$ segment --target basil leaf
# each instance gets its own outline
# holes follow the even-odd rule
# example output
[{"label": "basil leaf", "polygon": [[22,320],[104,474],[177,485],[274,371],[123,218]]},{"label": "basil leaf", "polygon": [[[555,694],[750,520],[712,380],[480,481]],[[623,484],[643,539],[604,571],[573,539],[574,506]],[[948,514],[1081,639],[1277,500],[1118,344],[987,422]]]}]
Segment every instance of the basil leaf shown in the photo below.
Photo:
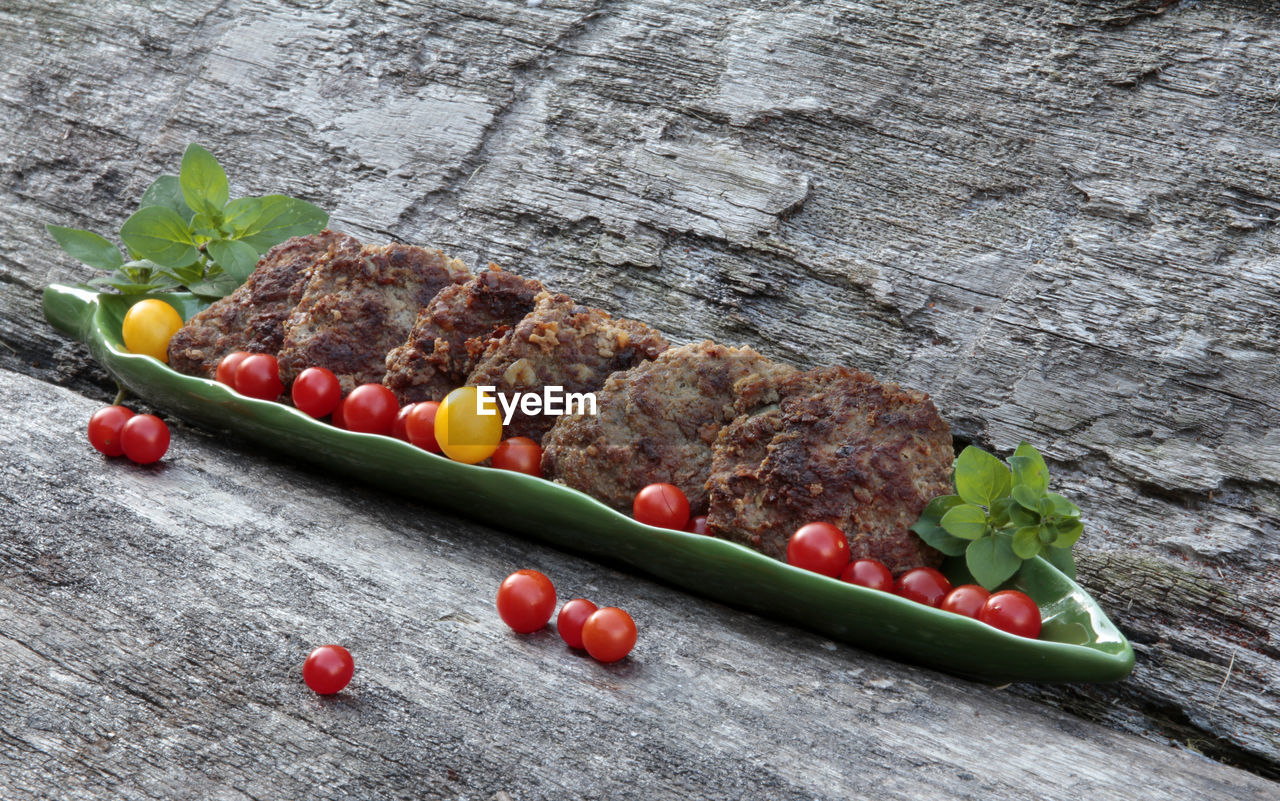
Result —
[{"label": "basil leaf", "polygon": [[254,270],[259,259],[258,252],[252,247],[242,241],[219,240],[210,241],[206,246],[207,251],[224,271],[238,282],[243,282]]},{"label": "basil leaf", "polygon": [[1083,532],[1083,525],[1079,520],[1073,519],[1068,519],[1063,521],[1056,526],[1056,538],[1052,541],[1051,546],[1058,548],[1070,548],[1079,539]]},{"label": "basil leaf", "polygon": [[229,227],[235,239],[242,237],[258,220],[262,213],[262,201],[257,197],[236,198],[227,204],[223,211],[224,224]]},{"label": "basil leaf", "polygon": [[228,274],[220,274],[215,277],[193,283],[186,284],[188,288],[193,294],[203,297],[216,299],[231,294],[241,283]]},{"label": "basil leaf", "polygon": [[1005,527],[1010,521],[1010,513],[1012,509],[1019,508],[1011,498],[1006,497],[996,500],[991,506],[989,516],[989,523],[992,527],[997,529]]},{"label": "basil leaf", "polygon": [[1076,568],[1070,548],[1046,547],[1043,552],[1043,557],[1052,565],[1068,577],[1074,580],[1076,577]]},{"label": "basil leaf", "polygon": [[1038,527],[1031,526],[1018,529],[1012,534],[1011,546],[1014,554],[1023,560],[1032,558],[1040,552],[1041,548],[1040,531]]},{"label": "basil leaf", "polygon": [[187,148],[182,158],[179,179],[183,197],[188,206],[197,212],[204,212],[211,217],[220,211],[227,203],[229,195],[229,186],[225,172],[214,156],[198,144],[192,143]]},{"label": "basil leaf", "polygon": [[970,543],[966,550],[965,556],[968,569],[978,583],[988,590],[992,590],[1013,575],[1021,565],[1021,561],[1012,550],[1010,535],[998,533],[992,536],[983,537]]},{"label": "basil leaf", "polygon": [[85,264],[103,270],[115,270],[123,264],[123,257],[117,247],[101,236],[86,230],[50,225],[46,225],[47,231],[68,254]]},{"label": "basil leaf", "polygon": [[1009,494],[1011,480],[1008,468],[994,456],[974,446],[967,446],[955,462],[955,483],[957,492],[966,502],[989,507],[996,500]]},{"label": "basil leaf", "polygon": [[1041,509],[1041,501],[1045,496],[1043,491],[1037,491],[1030,487],[1024,484],[1012,486],[1011,497],[1023,508],[1033,512],[1040,513]]},{"label": "basil leaf", "polygon": [[140,209],[127,219],[121,229],[121,238],[133,253],[167,267],[182,267],[196,259],[198,254],[192,243],[191,234],[184,220],[174,210],[161,206],[148,206]]},{"label": "basil leaf", "polygon": [[951,535],[968,540],[975,540],[983,536],[989,529],[986,512],[979,507],[971,504],[962,504],[952,508],[943,515],[940,521],[940,526]]},{"label": "basil leaf", "polygon": [[194,211],[189,207],[184,199],[179,177],[171,175],[162,175],[153,182],[144,193],[140,202],[140,207],[155,205],[170,208],[190,224]]},{"label": "basil leaf", "polygon": [[259,203],[258,216],[246,224],[239,240],[251,246],[260,253],[264,253],[273,246],[292,237],[313,234],[323,229],[328,221],[328,214],[318,207],[304,201],[281,195],[269,195],[254,199]]},{"label": "basil leaf", "polygon": [[1019,485],[1026,486],[1042,494],[1048,488],[1049,476],[1048,468],[1039,452],[1027,442],[1023,441],[1019,445],[1014,454],[1009,460],[1013,475],[1013,482],[1015,486]]},{"label": "basil leaf", "polygon": [[1014,503],[1009,506],[1009,519],[1012,524],[1017,527],[1033,526],[1038,525],[1040,521],[1040,517],[1038,513],[1028,509],[1017,503]]},{"label": "basil leaf", "polygon": [[921,517],[911,528],[926,544],[949,556],[959,556],[964,552],[967,542],[950,534],[939,525],[940,518],[952,508],[963,504],[962,499],[954,495],[947,495],[933,498],[922,512]]},{"label": "basil leaf", "polygon": [[1081,513],[1080,509],[1063,496],[1055,493],[1048,493],[1044,496],[1052,502],[1054,513],[1066,517],[1078,518]]}]

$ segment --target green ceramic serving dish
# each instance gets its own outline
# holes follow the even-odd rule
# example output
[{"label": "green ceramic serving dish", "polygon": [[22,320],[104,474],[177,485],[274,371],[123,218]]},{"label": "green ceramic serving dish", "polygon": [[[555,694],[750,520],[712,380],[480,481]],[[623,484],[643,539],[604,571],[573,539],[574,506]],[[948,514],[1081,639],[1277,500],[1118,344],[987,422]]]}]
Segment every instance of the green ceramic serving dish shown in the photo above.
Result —
[{"label": "green ceramic serving dish", "polygon": [[[457,463],[389,437],[349,432],[316,420],[287,405],[247,398],[216,382],[179,374],[154,358],[128,353],[122,345],[121,322],[132,299],[56,284],[44,290],[44,314],[56,328],[86,343],[97,360],[119,383],[147,402],[197,424],[232,431],[270,447],[422,502],[442,508],[585,555],[625,563],[692,592],[808,628],[831,638],[924,665],[986,681],[1093,682],[1122,680],[1132,671],[1132,646],[1090,596],[1073,581],[1039,558],[1027,562],[1010,585],[1028,593],[1041,607],[1045,627],[1038,641],[1009,635],[974,620],[798,569],[726,540],[645,526],[576,490],[522,474]],[[160,294],[187,319],[205,304],[188,294]],[[964,578],[960,559],[946,565],[953,578]]]}]

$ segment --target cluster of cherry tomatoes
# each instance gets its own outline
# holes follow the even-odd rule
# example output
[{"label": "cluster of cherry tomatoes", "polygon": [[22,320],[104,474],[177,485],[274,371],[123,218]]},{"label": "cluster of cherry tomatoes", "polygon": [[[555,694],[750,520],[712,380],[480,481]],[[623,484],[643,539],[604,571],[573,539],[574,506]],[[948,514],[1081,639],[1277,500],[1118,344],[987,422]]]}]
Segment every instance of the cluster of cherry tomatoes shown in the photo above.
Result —
[{"label": "cluster of cherry tomatoes", "polygon": [[937,569],[920,567],[906,571],[895,580],[887,566],[874,559],[851,560],[847,538],[839,528],[826,522],[814,522],[798,528],[788,541],[787,560],[789,564],[872,589],[890,592],[925,605],[974,618],[1006,632],[1034,639],[1041,633],[1040,609],[1028,595],[1016,590],[1003,590],[993,594],[977,584],[967,584],[956,587]]},{"label": "cluster of cherry tomatoes", "polygon": [[[617,662],[628,655],[636,643],[637,629],[634,621],[626,611],[616,607],[599,608],[587,598],[575,598],[562,606],[556,620],[556,629],[563,640],[570,648],[583,649],[596,660],[605,663]],[[518,633],[532,633],[545,627],[551,619],[556,603],[556,591],[550,580],[537,570],[517,570],[502,581],[497,594],[496,603],[499,615],[508,626]]]},{"label": "cluster of cherry tomatoes", "polygon": [[170,444],[170,434],[167,426],[160,418],[149,414],[137,415],[125,406],[114,405],[100,409],[91,416],[88,426],[88,439],[95,449],[109,457],[125,456],[136,464],[152,464],[164,456]]},{"label": "cluster of cherry tomatoes", "polygon": [[[499,416],[477,414],[477,388],[459,387],[439,402],[429,401],[400,406],[393,392],[381,384],[369,383],[358,386],[344,397],[337,376],[327,368],[316,366],[303,370],[288,389],[294,407],[314,418],[329,417],[334,425],[345,430],[396,437],[432,453],[441,453],[456,461],[473,464],[489,459],[494,467],[541,477],[542,446],[528,437],[503,438]],[[216,379],[248,397],[276,402],[284,392],[275,356],[235,352],[223,358],[216,369]]]}]

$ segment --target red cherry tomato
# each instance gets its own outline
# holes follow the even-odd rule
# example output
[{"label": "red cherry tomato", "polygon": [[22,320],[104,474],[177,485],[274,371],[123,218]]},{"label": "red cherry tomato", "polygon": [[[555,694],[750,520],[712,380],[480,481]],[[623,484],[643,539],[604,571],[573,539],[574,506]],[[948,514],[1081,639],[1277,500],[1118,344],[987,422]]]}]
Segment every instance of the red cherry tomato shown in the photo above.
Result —
[{"label": "red cherry tomato", "polygon": [[824,522],[813,522],[800,527],[788,540],[787,553],[787,562],[792,565],[833,577],[838,576],[849,562],[850,556],[848,541],[843,532],[834,525]]},{"label": "red cherry tomato", "polygon": [[499,614],[503,621],[518,633],[531,633],[544,627],[550,619],[555,608],[556,596],[554,587],[549,579],[540,572],[526,569],[517,571],[504,579],[499,588],[496,601]]},{"label": "red cherry tomato", "polygon": [[953,587],[941,572],[933,568],[919,567],[908,571],[899,576],[894,585],[895,593],[905,598],[937,608]]},{"label": "red cherry tomato", "polygon": [[584,647],[583,643],[582,632],[585,621],[597,610],[597,606],[588,599],[578,598],[565,603],[562,607],[557,617],[556,627],[561,637],[570,648],[580,649]]},{"label": "red cherry tomato", "polygon": [[407,433],[407,420],[410,413],[412,412],[414,404],[409,404],[400,408],[392,425],[391,436],[406,442],[409,441]]},{"label": "red cherry tomato", "polygon": [[839,578],[843,581],[886,592],[892,592],[894,585],[892,574],[884,564],[875,559],[860,559],[850,562],[842,571]]},{"label": "red cherry tomato", "polygon": [[135,415],[131,410],[122,406],[109,406],[98,410],[91,417],[88,427],[88,437],[91,444],[95,449],[107,456],[116,457],[123,455],[124,451],[120,439],[122,430],[127,421]]},{"label": "red cherry tomato", "polygon": [[340,691],[349,683],[354,671],[354,662],[348,650],[341,646],[332,644],[317,647],[308,656],[303,667],[303,678],[308,687],[319,695],[331,695]]},{"label": "red cherry tomato", "polygon": [[343,408],[345,403],[345,399],[340,401],[331,414],[331,421],[334,426],[341,429],[346,429],[345,421],[343,415]]},{"label": "red cherry tomato", "polygon": [[979,612],[991,594],[985,588],[975,584],[967,584],[956,587],[946,595],[940,606],[941,609],[966,616],[976,618]]},{"label": "red cherry tomato", "polygon": [[655,483],[645,487],[637,493],[633,503],[633,516],[639,522],[656,527],[683,530],[689,521],[690,505],[684,493],[677,487],[668,483]]},{"label": "red cherry tomato", "polygon": [[283,385],[280,379],[277,357],[259,353],[246,356],[234,370],[234,386],[237,391],[249,397],[264,400],[275,401],[283,392]]},{"label": "red cherry tomato", "polygon": [[343,415],[345,427],[350,431],[388,435],[400,408],[393,392],[381,384],[368,383],[357,387],[343,401]]},{"label": "red cherry tomato", "polygon": [[342,399],[341,386],[336,376],[325,367],[311,367],[302,371],[295,380],[291,388],[291,397],[296,408],[316,419],[331,414]]},{"label": "red cherry tomato", "polygon": [[235,388],[235,377],[236,371],[245,358],[251,355],[247,352],[241,351],[235,351],[223,357],[216,368],[215,377],[217,381],[229,386]]},{"label": "red cherry tomato", "polygon": [[583,646],[592,657],[601,662],[609,663],[621,660],[630,652],[636,643],[637,635],[636,625],[630,615],[623,610],[615,607],[606,607],[593,612],[584,623],[581,631]]},{"label": "red cherry tomato", "polygon": [[688,532],[706,536],[710,536],[708,528],[706,515],[700,515],[692,518],[686,528]]},{"label": "red cherry tomato", "polygon": [[429,401],[414,404],[406,420],[406,433],[409,441],[416,446],[433,453],[441,453],[441,449],[436,439],[434,423],[440,406],[439,402]]},{"label": "red cherry tomato", "polygon": [[542,473],[541,469],[542,447],[533,439],[526,437],[513,437],[503,441],[491,456],[492,464],[495,468],[525,473],[537,477],[541,477]]},{"label": "red cherry tomato", "polygon": [[1034,639],[1038,637],[1041,631],[1042,623],[1039,608],[1029,596],[1017,590],[1005,590],[994,593],[988,598],[977,616],[979,620],[998,629],[1017,635]]},{"label": "red cherry tomato", "polygon": [[132,416],[123,426],[120,436],[120,441],[124,454],[132,461],[139,464],[148,464],[158,461],[165,453],[170,443],[170,434],[165,422],[153,415],[146,414]]}]

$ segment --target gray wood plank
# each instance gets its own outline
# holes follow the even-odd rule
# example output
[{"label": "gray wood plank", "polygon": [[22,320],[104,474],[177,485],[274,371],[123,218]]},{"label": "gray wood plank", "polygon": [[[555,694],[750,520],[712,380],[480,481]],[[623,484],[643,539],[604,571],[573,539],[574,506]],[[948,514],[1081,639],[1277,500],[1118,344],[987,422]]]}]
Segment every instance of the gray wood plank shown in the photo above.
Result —
[{"label": "gray wood plank", "polygon": [[[88,446],[82,428],[99,402],[10,371],[0,371],[0,413],[7,457],[0,469],[0,646],[8,680],[0,684],[0,794],[5,798],[490,798],[500,790],[519,800],[576,798],[911,799],[1133,798],[1138,785],[1143,799],[1275,798],[1277,785],[1251,774],[1092,724],[1009,693],[894,662],[364,488],[342,486],[286,461],[175,424],[172,450],[159,465],[144,468],[102,457]],[[522,566],[545,571],[565,598],[581,594],[628,609],[640,625],[639,645],[625,661],[606,667],[567,649],[552,630],[516,636],[498,619],[492,600],[502,576]],[[301,683],[301,664],[310,647],[334,640],[350,648],[358,666],[351,686],[333,699],[317,698]]]}]

